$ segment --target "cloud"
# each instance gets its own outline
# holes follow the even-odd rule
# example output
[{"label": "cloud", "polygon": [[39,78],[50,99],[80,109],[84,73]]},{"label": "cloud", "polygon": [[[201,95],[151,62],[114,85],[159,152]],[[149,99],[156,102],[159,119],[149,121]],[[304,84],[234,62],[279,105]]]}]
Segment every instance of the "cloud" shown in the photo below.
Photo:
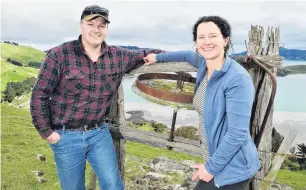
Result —
[{"label": "cloud", "polygon": [[268,26],[280,27],[281,31],[281,41],[286,47],[306,49],[306,27],[305,23],[306,13],[306,3],[302,2],[293,3],[288,1],[257,2],[251,1],[244,2],[240,1],[173,1],[106,1],[94,0],[90,1],[56,0],[44,0],[46,1],[33,0],[13,1],[5,0],[2,4],[3,9],[1,18],[2,28],[2,40],[7,40],[14,41],[25,44],[31,44],[38,48],[50,48],[67,40],[75,39],[79,34],[79,21],[81,13],[85,6],[91,4],[97,4],[106,7],[110,12],[110,18],[111,22],[107,41],[109,44],[124,45],[134,45],[142,47],[151,47],[169,50],[188,49],[192,49],[193,44],[192,39],[192,26],[200,16],[207,15],[219,15],[225,18],[231,23],[233,34],[232,38],[234,43],[235,52],[245,51],[244,41],[248,39],[248,35],[251,25],[263,25],[266,30]]}]

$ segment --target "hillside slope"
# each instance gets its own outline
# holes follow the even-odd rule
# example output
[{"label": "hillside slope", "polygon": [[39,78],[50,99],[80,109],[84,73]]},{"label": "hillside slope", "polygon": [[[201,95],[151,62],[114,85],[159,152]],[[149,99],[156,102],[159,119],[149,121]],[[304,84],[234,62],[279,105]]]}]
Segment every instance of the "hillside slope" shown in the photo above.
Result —
[{"label": "hillside slope", "polygon": [[43,60],[45,56],[45,52],[39,50],[29,46],[18,45],[9,44],[5,43],[1,43],[1,57],[5,59],[10,58],[16,61],[21,62],[24,66],[28,66],[28,63],[31,62],[36,62],[41,63]]},{"label": "hillside slope", "polygon": [[[2,93],[5,88],[7,83],[7,82],[12,81],[10,82],[15,82],[22,81],[29,77],[37,77],[39,70],[38,68],[27,67],[30,62],[41,63],[45,57],[45,53],[44,52],[39,50],[32,47],[20,45],[16,45],[4,43],[1,43],[1,87],[0,89]],[[18,66],[11,63],[7,61],[8,58],[13,59],[11,60],[17,61],[23,64],[23,66]]]},{"label": "hillside slope", "polygon": [[10,82],[15,82],[22,81],[29,77],[37,77],[39,70],[34,68],[28,67],[23,67],[17,66],[6,61],[4,60],[6,59],[1,58],[1,87],[0,89],[2,93],[5,89],[7,82],[12,81]]},{"label": "hillside slope", "polygon": [[[306,61],[306,50],[294,49],[289,49],[281,47],[279,49],[279,55],[285,59],[286,60],[295,60]],[[233,56],[240,56],[238,55],[246,56],[247,54],[247,53],[245,50],[244,52],[233,54]]]}]

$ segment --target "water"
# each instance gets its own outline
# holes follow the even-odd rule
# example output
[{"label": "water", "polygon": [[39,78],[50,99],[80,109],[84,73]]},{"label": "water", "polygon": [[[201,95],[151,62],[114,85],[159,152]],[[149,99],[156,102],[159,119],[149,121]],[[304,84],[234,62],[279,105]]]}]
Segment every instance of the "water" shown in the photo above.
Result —
[{"label": "water", "polygon": [[[306,143],[306,82],[306,74],[302,75],[289,75],[285,77],[277,77],[277,90],[274,104],[273,125],[282,135],[286,134],[290,128],[298,131],[299,132],[294,145],[298,143],[304,142]],[[144,112],[144,119],[153,120],[164,123],[170,127],[172,120],[173,108],[152,103],[136,95],[132,90],[132,85],[136,78],[123,79],[123,83],[125,102],[125,111],[139,110]],[[191,125],[198,126],[198,114],[193,110],[185,110],[179,109],[176,122],[176,127],[187,125]],[[306,64],[306,61],[290,61],[284,60],[284,66],[289,65]],[[127,119],[129,116],[127,113],[126,115]],[[192,74],[194,77],[195,73]]]},{"label": "water", "polygon": [[275,111],[286,112],[306,112],[306,74],[301,74],[297,75],[289,75],[285,77],[277,77],[277,90],[275,98]]},{"label": "water", "polygon": [[305,65],[306,63],[306,61],[302,61],[292,60],[285,60],[284,62],[284,66],[295,65]]}]

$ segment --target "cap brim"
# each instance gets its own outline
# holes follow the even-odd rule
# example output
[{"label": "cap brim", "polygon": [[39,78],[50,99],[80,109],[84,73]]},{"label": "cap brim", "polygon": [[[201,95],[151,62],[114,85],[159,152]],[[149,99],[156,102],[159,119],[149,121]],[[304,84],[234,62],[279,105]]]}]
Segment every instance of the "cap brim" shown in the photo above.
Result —
[{"label": "cap brim", "polygon": [[110,22],[107,18],[102,15],[98,14],[93,14],[85,16],[82,20],[84,20],[89,21],[94,19],[98,17],[101,17],[105,19],[106,21],[106,22],[110,23]]}]

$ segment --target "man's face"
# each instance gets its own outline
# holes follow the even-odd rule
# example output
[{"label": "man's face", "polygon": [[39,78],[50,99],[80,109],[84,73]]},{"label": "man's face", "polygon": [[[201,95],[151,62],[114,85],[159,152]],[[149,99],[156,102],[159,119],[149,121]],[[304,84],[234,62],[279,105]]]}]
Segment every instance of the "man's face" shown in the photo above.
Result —
[{"label": "man's face", "polygon": [[81,31],[82,35],[82,37],[88,45],[95,47],[100,46],[103,41],[105,40],[107,32],[108,26],[108,25],[105,19],[101,17],[98,17],[94,19],[89,21],[85,20],[82,20],[80,24]]}]

